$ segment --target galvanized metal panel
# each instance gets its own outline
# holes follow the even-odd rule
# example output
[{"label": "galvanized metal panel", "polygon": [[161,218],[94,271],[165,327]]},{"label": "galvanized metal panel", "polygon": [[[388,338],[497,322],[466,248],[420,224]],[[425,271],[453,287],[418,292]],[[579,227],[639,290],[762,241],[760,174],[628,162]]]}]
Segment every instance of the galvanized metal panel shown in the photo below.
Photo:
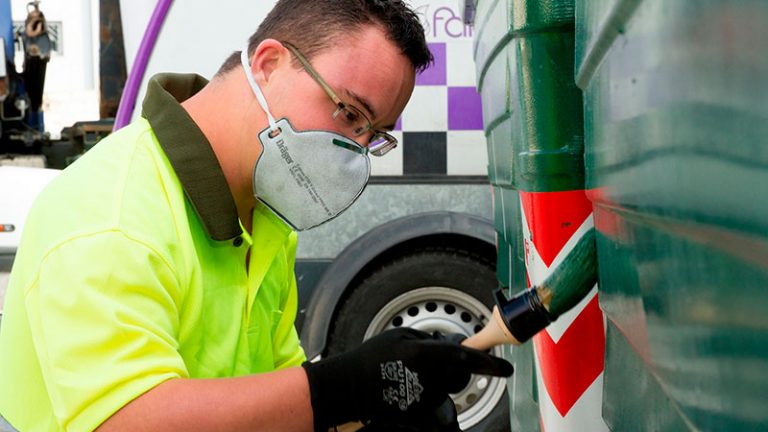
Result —
[{"label": "galvanized metal panel", "polygon": [[513,187],[514,175],[514,159],[513,148],[511,144],[514,135],[519,135],[520,128],[517,127],[515,119],[511,117],[507,117],[490,131],[486,136],[489,152],[489,179],[492,185],[509,188]]},{"label": "galvanized metal panel", "polygon": [[482,82],[484,74],[487,69],[491,59],[505,44],[504,39],[509,31],[510,23],[509,0],[486,0],[478,2],[477,8],[478,14],[476,20],[475,26],[477,30],[475,39],[474,54],[476,69],[476,78],[478,81],[478,88],[482,88]]},{"label": "galvanized metal panel", "polygon": [[[525,255],[523,242],[522,229],[519,216],[520,200],[518,190],[494,187],[494,224],[496,228],[498,248],[497,263],[497,277],[501,285],[517,291],[526,285],[525,266]],[[516,213],[509,210],[518,210]]]},{"label": "galvanized metal panel", "polygon": [[510,70],[508,50],[504,49],[489,60],[483,76],[483,82],[478,85],[480,91],[482,103],[483,119],[484,124],[491,127],[503,117],[508,115],[510,110],[510,96],[509,92],[510,82]]},{"label": "galvanized metal panel", "polygon": [[508,346],[504,357],[511,362],[515,369],[515,375],[508,379],[507,389],[510,401],[510,419],[512,431],[527,431],[532,432],[541,430],[538,402],[538,392],[533,361],[533,348],[532,344],[517,346]]},{"label": "galvanized metal panel", "polygon": [[448,184],[441,182],[433,184],[370,184],[356,203],[334,220],[311,230],[299,233],[297,259],[333,259],[348,245],[371,229],[398,218],[415,214],[438,211],[447,211],[479,216],[488,220],[492,220],[491,205],[491,192],[487,184]]}]

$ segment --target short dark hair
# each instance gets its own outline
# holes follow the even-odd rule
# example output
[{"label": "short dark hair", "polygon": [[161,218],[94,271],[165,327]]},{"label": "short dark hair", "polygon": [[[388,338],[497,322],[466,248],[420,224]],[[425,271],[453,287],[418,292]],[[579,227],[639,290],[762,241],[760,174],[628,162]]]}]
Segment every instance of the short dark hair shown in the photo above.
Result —
[{"label": "short dark hair", "polygon": [[[270,38],[290,43],[298,48],[309,59],[333,45],[339,35],[350,34],[355,30],[367,25],[380,25],[388,39],[393,42],[410,61],[417,71],[423,71],[432,63],[433,58],[427,46],[424,30],[417,16],[403,0],[279,0],[253,35],[249,38],[248,47],[249,57],[263,40]],[[240,65],[240,52],[236,51],[222,65],[216,75],[222,75]]]}]

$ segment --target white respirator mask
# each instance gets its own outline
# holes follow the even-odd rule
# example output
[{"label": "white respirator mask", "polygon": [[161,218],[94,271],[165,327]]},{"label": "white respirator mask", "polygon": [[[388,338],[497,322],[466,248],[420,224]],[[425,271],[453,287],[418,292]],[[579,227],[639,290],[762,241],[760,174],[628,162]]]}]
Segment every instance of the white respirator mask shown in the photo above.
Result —
[{"label": "white respirator mask", "polygon": [[248,81],[260,105],[266,114],[270,125],[258,135],[263,149],[255,165],[253,173],[253,195],[297,231],[310,229],[333,219],[350,206],[362,194],[370,175],[370,162],[367,148],[344,136],[330,131],[295,131],[286,117],[276,121],[269,110],[265,97],[252,75],[246,48],[241,53],[241,62]]}]

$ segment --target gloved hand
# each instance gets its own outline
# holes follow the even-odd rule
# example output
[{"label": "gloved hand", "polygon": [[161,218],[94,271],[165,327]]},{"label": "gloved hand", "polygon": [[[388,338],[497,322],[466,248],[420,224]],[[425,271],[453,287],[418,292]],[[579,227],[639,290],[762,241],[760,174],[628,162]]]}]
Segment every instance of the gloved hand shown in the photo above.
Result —
[{"label": "gloved hand", "polygon": [[325,430],[329,427],[351,421],[365,421],[384,419],[393,423],[427,414],[436,409],[452,393],[458,392],[468,384],[472,373],[507,377],[512,374],[513,368],[507,361],[473,349],[460,346],[457,342],[409,328],[398,328],[377,335],[351,351],[313,363],[305,362],[303,366],[308,376],[316,430]]},{"label": "gloved hand", "polygon": [[375,421],[358,430],[361,432],[461,432],[458,421],[455,405],[449,396],[434,410],[411,418],[394,421],[389,421],[385,419]]}]

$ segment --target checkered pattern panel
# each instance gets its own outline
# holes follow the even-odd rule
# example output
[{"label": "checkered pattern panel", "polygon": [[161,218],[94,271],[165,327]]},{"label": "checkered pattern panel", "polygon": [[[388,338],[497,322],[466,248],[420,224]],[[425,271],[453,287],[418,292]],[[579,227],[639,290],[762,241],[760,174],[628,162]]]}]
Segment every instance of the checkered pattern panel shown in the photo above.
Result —
[{"label": "checkered pattern panel", "polygon": [[393,134],[401,141],[399,147],[382,158],[372,158],[372,175],[487,175],[487,154],[483,132],[481,99],[475,88],[475,72],[472,60],[472,46],[471,39],[453,41],[428,43],[434,58],[434,64],[417,76],[414,92],[400,119]]}]

